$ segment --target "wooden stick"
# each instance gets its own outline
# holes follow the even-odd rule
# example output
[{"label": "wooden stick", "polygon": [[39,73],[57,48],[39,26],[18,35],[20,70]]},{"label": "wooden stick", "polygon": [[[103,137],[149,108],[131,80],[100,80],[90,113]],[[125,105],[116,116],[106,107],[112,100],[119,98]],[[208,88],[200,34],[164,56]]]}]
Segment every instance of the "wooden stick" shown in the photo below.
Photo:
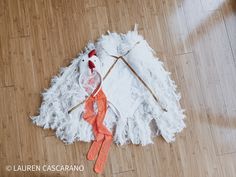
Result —
[{"label": "wooden stick", "polygon": [[68,113],[69,114],[74,110],[78,108],[78,107],[84,103],[85,103],[86,99],[84,100],[69,110]]},{"label": "wooden stick", "polygon": [[109,69],[103,79],[104,81],[108,75],[114,67],[117,62],[118,62],[119,58],[118,56],[116,59],[116,60]]},{"label": "wooden stick", "polygon": [[[109,69],[105,75],[103,79],[104,81],[108,75],[114,67],[116,63],[117,63],[119,59],[121,59],[131,71],[139,80],[151,94],[156,102],[160,105],[161,109],[165,112],[167,112],[167,109],[162,106],[159,100],[155,95],[151,89],[146,83],[130,65],[122,56],[118,57],[114,56],[111,56],[117,59],[116,60]],[[86,101],[86,99],[84,100],[72,108],[68,111],[68,114],[72,112],[72,111],[76,109]]]},{"label": "wooden stick", "polygon": [[[140,43],[140,41],[138,41],[134,46],[134,47],[129,50],[125,53],[125,55],[117,57],[118,56],[111,55],[107,53],[110,56],[116,59],[116,60],[109,69],[105,75],[103,79],[104,81],[108,75],[114,67],[116,63],[117,63],[119,59],[121,59],[131,71],[139,80],[151,94],[156,102],[158,103],[161,108],[164,112],[167,112],[167,109],[163,107],[159,100],[155,95],[151,89],[146,83],[130,65],[123,57],[124,56],[126,56],[136,45]],[[86,101],[86,99],[84,100],[72,108],[68,111],[68,115],[70,113],[81,105]]]},{"label": "wooden stick", "polygon": [[137,73],[130,65],[122,56],[118,58],[121,59],[128,67],[132,72],[139,80],[146,88],[151,94],[156,102],[160,105],[161,109],[165,112],[167,112],[167,109],[163,108],[163,107],[160,103],[159,99],[158,99],[150,88],[146,83]]},{"label": "wooden stick", "polygon": [[[113,56],[112,57],[116,58],[116,60],[109,69],[103,78],[104,81],[108,75],[114,67],[117,62],[119,58],[120,57]],[[79,103],[68,111],[68,113],[69,115],[72,111],[76,109],[86,101],[86,99],[84,100],[83,101]],[[90,97],[92,95],[91,93]]]}]

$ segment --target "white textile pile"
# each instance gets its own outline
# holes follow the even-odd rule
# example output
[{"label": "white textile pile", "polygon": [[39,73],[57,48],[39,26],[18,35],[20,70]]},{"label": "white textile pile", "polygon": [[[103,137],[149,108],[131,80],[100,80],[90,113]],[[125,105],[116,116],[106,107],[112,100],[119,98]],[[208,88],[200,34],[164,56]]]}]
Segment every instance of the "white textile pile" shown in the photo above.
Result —
[{"label": "white textile pile", "polygon": [[128,143],[147,145],[146,144],[152,143],[152,137],[160,134],[168,142],[174,141],[175,133],[179,132],[185,127],[183,111],[179,105],[180,95],[176,93],[176,87],[174,83],[170,78],[170,73],[164,70],[163,63],[154,56],[154,52],[147,42],[136,30],[130,31],[126,34],[109,33],[99,38],[97,42],[88,44],[83,53],[73,60],[69,66],[61,69],[60,74],[52,79],[51,87],[43,93],[43,101],[39,111],[39,115],[31,118],[35,124],[44,128],[50,128],[55,130],[57,136],[66,143],[71,143],[75,141],[85,141],[90,143],[94,138],[91,125],[84,120],[82,116],[84,109],[83,104],[68,115],[68,110],[75,105],[84,100],[85,94],[81,90],[78,80],[80,74],[78,68],[80,60],[88,56],[89,51],[96,49],[97,55],[101,62],[101,73],[103,77],[115,61],[114,56],[122,56],[146,83],[160,101],[161,105],[167,109],[167,112],[163,111],[158,103],[154,99],[152,95],[140,81],[121,60],[117,62],[103,82],[102,88],[112,106],[108,108],[104,123],[108,129],[112,130],[114,137],[114,142],[121,145]]}]

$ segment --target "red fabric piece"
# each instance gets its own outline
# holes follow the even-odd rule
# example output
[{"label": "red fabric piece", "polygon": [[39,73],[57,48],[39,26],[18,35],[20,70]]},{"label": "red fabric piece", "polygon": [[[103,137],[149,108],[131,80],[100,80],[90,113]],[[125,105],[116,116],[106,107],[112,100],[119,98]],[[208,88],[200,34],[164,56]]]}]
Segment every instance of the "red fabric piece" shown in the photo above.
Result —
[{"label": "red fabric piece", "polygon": [[90,51],[88,55],[90,59],[93,55],[96,55],[96,50],[95,49],[91,51]]},{"label": "red fabric piece", "polygon": [[95,68],[95,64],[91,61],[89,59],[88,64],[88,65],[91,70]]}]

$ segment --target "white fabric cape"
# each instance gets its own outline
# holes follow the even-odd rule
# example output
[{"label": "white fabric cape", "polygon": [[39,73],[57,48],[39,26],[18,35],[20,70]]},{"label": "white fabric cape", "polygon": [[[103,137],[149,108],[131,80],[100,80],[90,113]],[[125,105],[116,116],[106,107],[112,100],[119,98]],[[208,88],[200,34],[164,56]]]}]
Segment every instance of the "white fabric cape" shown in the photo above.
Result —
[{"label": "white fabric cape", "polygon": [[[102,88],[106,95],[109,102],[111,102],[118,111],[119,115],[109,108],[104,121],[105,126],[112,131],[114,136],[114,143],[122,145],[128,143],[147,145],[146,144],[152,143],[152,137],[160,134],[168,142],[175,140],[175,133],[179,132],[185,127],[183,111],[179,105],[180,95],[176,93],[176,87],[174,83],[170,78],[170,73],[165,71],[163,67],[163,63],[156,58],[153,50],[143,38],[136,30],[130,31],[126,34],[109,33],[99,38],[97,42],[88,44],[84,51],[76,58],[71,63],[68,67],[62,68],[58,76],[54,77],[51,82],[51,87],[42,93],[43,99],[42,104],[39,110],[39,115],[32,117],[33,123],[44,128],[50,128],[56,131],[56,136],[66,143],[71,143],[75,141],[91,142],[94,138],[91,125],[86,122],[81,115],[84,110],[84,104],[69,114],[68,113],[69,109],[84,100],[84,92],[82,92],[78,82],[79,73],[77,68],[79,62],[83,57],[87,57],[89,51],[96,49],[97,55],[101,61],[101,70],[103,77],[116,59],[109,55],[123,56],[127,61],[152,90],[159,99],[163,107],[167,108],[167,112],[163,112],[151,94],[130,70],[122,61],[118,61],[107,77],[103,82]],[[129,49],[129,53],[125,55]]]}]

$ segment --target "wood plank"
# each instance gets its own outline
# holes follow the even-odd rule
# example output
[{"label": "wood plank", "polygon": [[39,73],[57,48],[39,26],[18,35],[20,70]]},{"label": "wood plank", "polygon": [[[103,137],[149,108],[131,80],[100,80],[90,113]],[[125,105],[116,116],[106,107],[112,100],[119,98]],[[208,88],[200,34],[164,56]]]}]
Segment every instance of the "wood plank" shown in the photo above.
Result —
[{"label": "wood plank", "polygon": [[235,140],[236,133],[233,127],[235,127],[235,101],[231,98],[236,84],[235,76],[236,72],[233,57],[224,22],[221,13],[218,11],[209,14],[203,12],[201,8],[196,8],[198,4],[197,0],[192,2],[193,3],[185,4],[185,8],[189,29],[193,29],[190,35],[193,50],[196,61],[196,65],[198,72],[202,90],[203,90],[203,96],[205,99],[205,105],[207,109],[207,115],[210,122],[215,145],[218,154],[233,152],[236,150],[236,144],[232,144],[232,139]]},{"label": "wood plank", "polygon": [[[12,52],[9,49],[9,32],[10,29],[8,23],[9,19],[8,10],[7,8],[1,8],[0,13],[0,87],[10,86],[14,86],[12,72],[11,64],[12,65],[11,60],[9,57],[10,52]],[[0,3],[0,7],[5,7],[7,2],[5,1],[1,1]]]},{"label": "wood plank", "polygon": [[[0,155],[1,165],[0,174],[3,176],[7,175],[8,173],[5,168],[8,165],[20,164],[21,163],[23,158],[22,153],[22,148],[20,145],[20,136],[21,138],[20,131],[20,127],[18,123],[18,115],[16,105],[16,96],[14,91],[14,87],[9,87],[5,88],[0,88],[0,101],[1,99],[0,108],[1,115],[0,118],[0,126],[1,130],[0,139],[0,150],[1,148]],[[11,173],[11,175],[15,175]]]},{"label": "wood plank", "polygon": [[[236,149],[236,134],[235,130],[236,104],[235,100],[236,74],[236,31],[235,0],[193,0],[189,1],[175,0],[164,0],[160,1],[150,0],[90,0],[86,1],[66,0],[1,0],[0,6],[0,28],[0,166],[0,176],[82,176],[86,177],[98,176],[117,177],[134,176],[143,177],[147,176],[184,177],[236,177],[235,155]],[[41,102],[40,93],[44,88],[48,88],[52,76],[58,73],[60,67],[68,65],[73,57],[82,50],[89,40],[96,40],[99,36],[107,31],[126,32],[132,28],[135,23],[139,23],[139,30],[163,62],[168,70],[172,72],[172,76],[182,94],[181,104],[186,110],[187,120],[186,118],[187,128],[177,136],[176,142],[171,144],[166,143],[161,137],[154,139],[154,144],[145,147],[132,145],[122,146],[112,145],[103,175],[98,175],[93,172],[94,161],[87,161],[86,155],[91,144],[78,142],[70,145],[66,145],[55,137],[54,132],[37,127],[30,122],[29,115],[35,115]],[[9,164],[59,164],[82,164],[85,168],[83,172],[29,172],[15,173],[6,171],[5,166]]]},{"label": "wood plank", "polygon": [[234,177],[236,173],[236,154],[234,153],[230,153],[228,154],[227,154],[220,156],[219,157],[222,168],[223,173],[223,177]]},{"label": "wood plank", "polygon": [[113,175],[113,177],[128,177],[126,176],[133,177],[137,177],[137,175],[136,171],[134,171],[130,170],[132,171],[127,171],[119,173]]},{"label": "wood plank", "polygon": [[235,21],[236,15],[236,2],[233,0],[220,0],[222,1],[220,7],[219,7],[223,16],[225,23],[227,31],[231,46],[231,48],[233,52],[235,63],[236,61],[236,19]]},{"label": "wood plank", "polygon": [[112,173],[115,174],[121,173],[134,170],[134,163],[132,158],[133,156],[133,150],[131,146],[117,147],[119,146],[112,146],[110,156],[110,161],[112,162],[111,166],[112,170]]},{"label": "wood plank", "polygon": [[204,10],[206,11],[210,11],[217,10],[221,4],[221,0],[201,0],[202,5]]},{"label": "wood plank", "polygon": [[173,145],[173,155],[178,163],[179,170],[182,169],[179,176],[213,176],[221,176],[220,164],[216,156],[215,145],[212,137],[211,126],[208,119],[207,115],[207,111],[205,107],[205,99],[204,99],[198,73],[196,66],[196,60],[192,53],[176,56],[174,60],[176,68],[176,73],[174,74],[178,79],[179,90],[181,91],[183,98],[182,103],[181,101],[183,107],[186,108],[186,114],[187,116],[186,123],[188,127],[181,135]]},{"label": "wood plank", "polygon": [[174,52],[174,54],[179,54],[188,53],[192,51],[190,42],[189,40],[185,40],[188,34],[188,30],[187,26],[183,9],[182,2],[177,0],[165,0],[164,3],[163,8],[165,15],[166,20],[168,27]]}]

